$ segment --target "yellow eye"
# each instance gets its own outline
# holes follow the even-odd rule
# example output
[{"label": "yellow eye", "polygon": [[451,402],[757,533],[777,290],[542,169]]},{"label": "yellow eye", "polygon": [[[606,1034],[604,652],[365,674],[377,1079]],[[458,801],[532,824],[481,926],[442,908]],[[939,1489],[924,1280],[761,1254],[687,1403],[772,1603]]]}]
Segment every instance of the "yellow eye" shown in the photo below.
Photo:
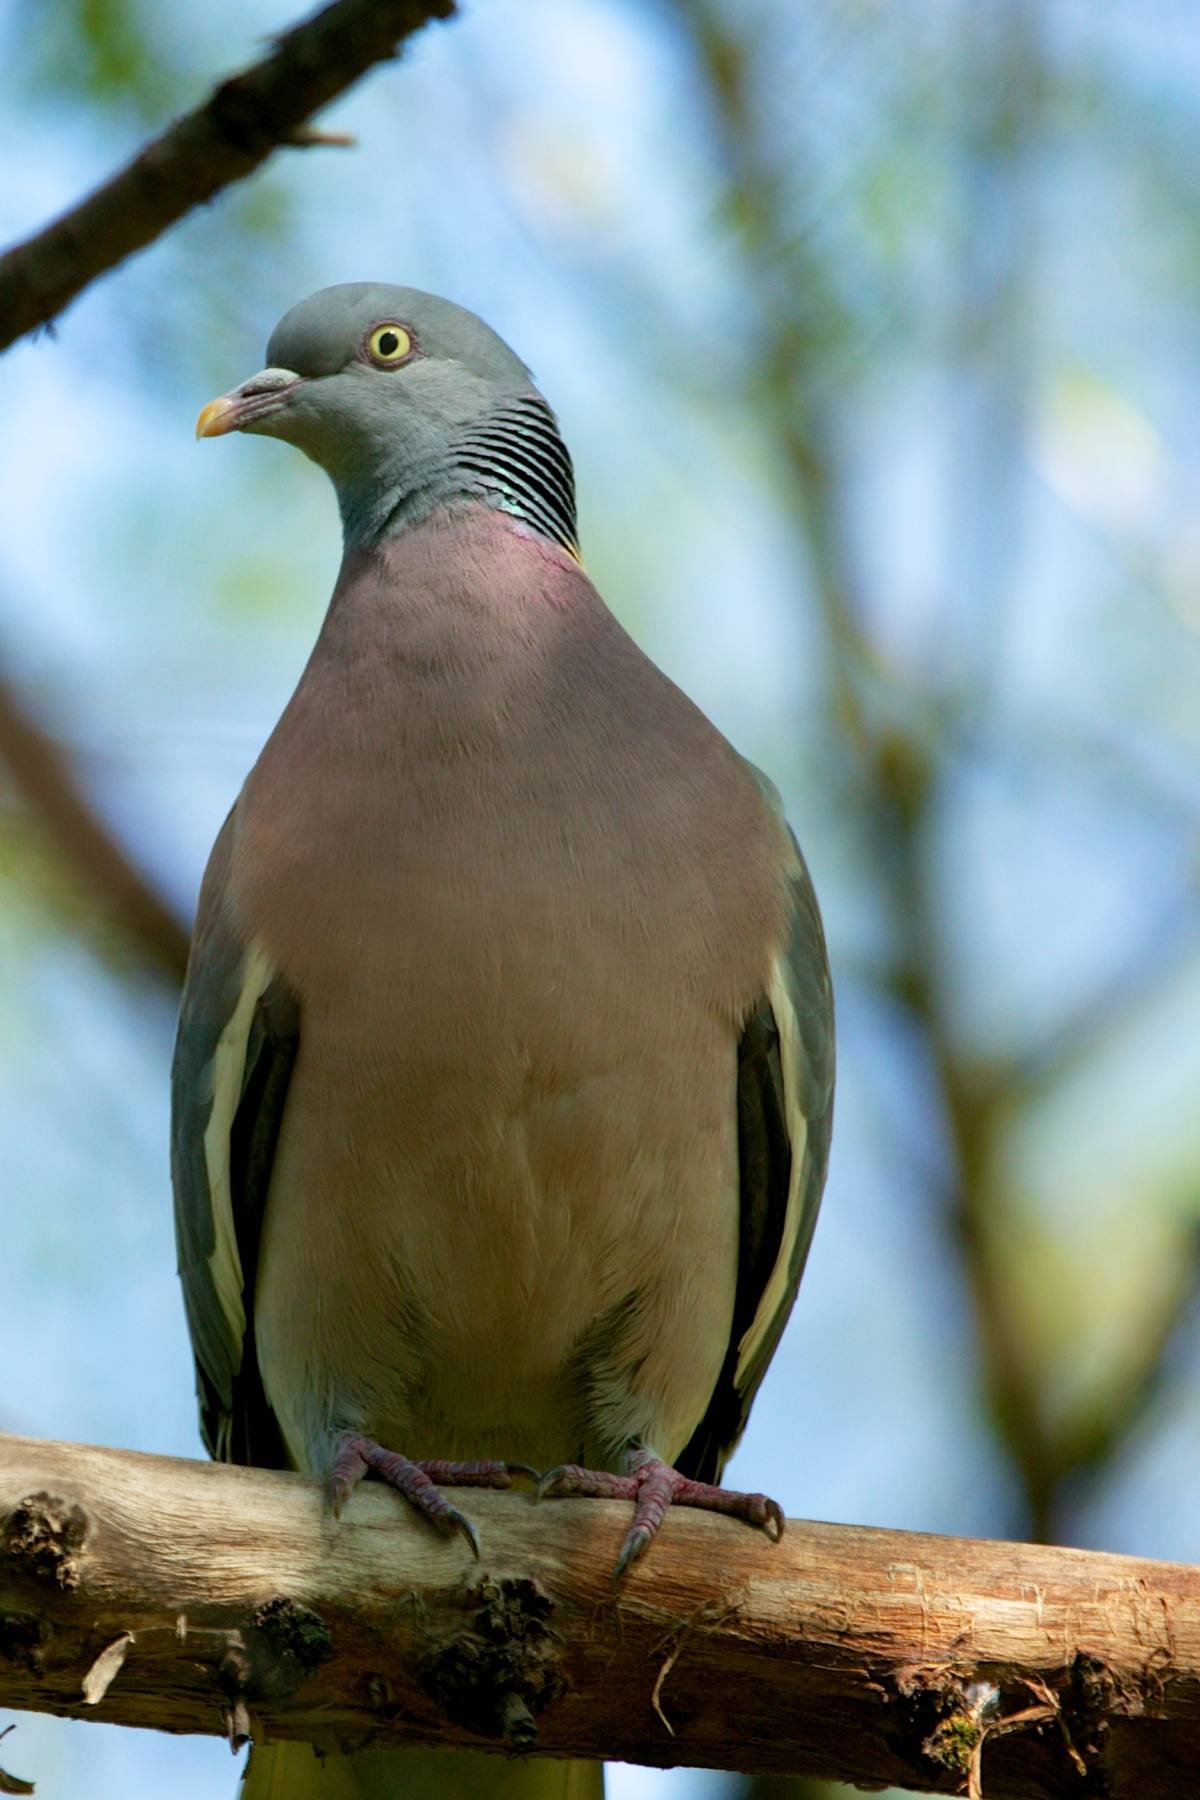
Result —
[{"label": "yellow eye", "polygon": [[388,321],[373,327],[368,339],[368,350],[374,360],[381,365],[393,365],[403,361],[413,349],[413,340],[407,329],[399,323]]}]

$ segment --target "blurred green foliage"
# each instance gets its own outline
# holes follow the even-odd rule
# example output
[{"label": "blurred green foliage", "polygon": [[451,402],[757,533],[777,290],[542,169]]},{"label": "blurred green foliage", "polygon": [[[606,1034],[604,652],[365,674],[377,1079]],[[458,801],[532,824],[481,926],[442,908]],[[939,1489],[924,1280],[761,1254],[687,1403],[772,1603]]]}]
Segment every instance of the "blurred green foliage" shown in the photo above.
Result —
[{"label": "blurred green foliage", "polygon": [[186,54],[186,38],[174,25],[174,9],[134,0],[57,0],[52,7],[26,2],[21,10],[34,91],[136,121],[148,128],[161,125],[164,114],[186,104],[195,73]]}]

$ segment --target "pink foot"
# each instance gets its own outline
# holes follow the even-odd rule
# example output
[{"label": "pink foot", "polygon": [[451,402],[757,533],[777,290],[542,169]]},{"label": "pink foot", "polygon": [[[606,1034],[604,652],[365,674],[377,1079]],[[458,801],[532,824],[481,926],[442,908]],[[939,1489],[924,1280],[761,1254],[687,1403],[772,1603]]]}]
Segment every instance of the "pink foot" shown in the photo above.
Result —
[{"label": "pink foot", "polygon": [[613,1573],[617,1580],[638,1560],[654,1537],[670,1505],[687,1505],[736,1517],[763,1528],[775,1542],[784,1531],[784,1515],[778,1503],[762,1494],[733,1491],[687,1478],[648,1451],[635,1448],[626,1459],[628,1473],[619,1476],[570,1464],[563,1465],[543,1475],[536,1488],[536,1498],[577,1496],[628,1499],[635,1503],[634,1521],[626,1535]]},{"label": "pink foot", "polygon": [[414,1462],[398,1453],[386,1450],[369,1437],[346,1431],[339,1440],[329,1483],[329,1495],[335,1516],[339,1516],[346,1501],[369,1470],[405,1496],[413,1506],[446,1535],[457,1530],[467,1537],[477,1559],[481,1553],[477,1534],[469,1519],[441,1495],[439,1485],[510,1489],[514,1472],[537,1473],[524,1464],[493,1461],[467,1462],[432,1461]]}]

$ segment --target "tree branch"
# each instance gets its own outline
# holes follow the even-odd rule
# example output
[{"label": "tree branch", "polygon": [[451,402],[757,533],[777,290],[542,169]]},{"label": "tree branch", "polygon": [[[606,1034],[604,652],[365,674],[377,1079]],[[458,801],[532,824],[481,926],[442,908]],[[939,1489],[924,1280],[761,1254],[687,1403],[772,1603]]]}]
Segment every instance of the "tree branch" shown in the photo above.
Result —
[{"label": "tree branch", "polygon": [[155,238],[186,213],[252,172],[281,144],[321,141],[303,129],[308,119],[431,19],[451,16],[456,0],[337,0],[279,37],[269,57],[221,83],[205,103],[143,147],[124,169],[52,224],[0,257],[0,349],[57,315],[91,281]]},{"label": "tree branch", "polygon": [[443,1540],[382,1486],[366,1484],[335,1526],[316,1484],[297,1476],[15,1438],[0,1438],[0,1703],[159,1729],[309,1739],[330,1750],[399,1741],[829,1776],[853,1782],[989,1795],[987,1800],[1046,1800],[1069,1793],[1166,1800],[1200,1756],[1200,1570],[1111,1555],[795,1522],[779,1546],[728,1520],[679,1509],[643,1564],[618,1586],[610,1573],[628,1510],[614,1504],[475,1492],[467,1497],[485,1546],[478,1564],[461,1539]]}]

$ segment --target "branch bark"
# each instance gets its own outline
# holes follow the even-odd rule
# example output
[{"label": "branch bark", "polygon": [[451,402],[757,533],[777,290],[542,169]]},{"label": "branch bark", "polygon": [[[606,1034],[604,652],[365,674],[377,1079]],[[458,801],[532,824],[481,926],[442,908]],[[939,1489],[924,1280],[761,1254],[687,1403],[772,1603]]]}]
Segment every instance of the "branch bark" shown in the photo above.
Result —
[{"label": "branch bark", "polygon": [[618,1587],[610,1577],[627,1510],[615,1504],[476,1492],[467,1496],[485,1548],[477,1564],[462,1539],[442,1540],[382,1486],[365,1485],[335,1527],[316,1483],[297,1476],[15,1438],[0,1439],[0,1704],[167,1730],[310,1739],[327,1751],[397,1741],[802,1774],[1008,1800],[1058,1800],[1065,1795],[1167,1800],[1200,1758],[1200,1569],[1105,1554],[794,1522],[779,1546],[725,1519],[681,1510],[671,1515],[648,1558]]},{"label": "branch bark", "polygon": [[451,16],[456,0],[337,0],[279,37],[269,57],[219,84],[207,101],[143,147],[126,167],[55,222],[0,257],[0,350],[29,331],[52,320],[90,282],[154,239],[187,212],[253,171],[281,144],[319,144],[322,135],[305,130],[307,120],[431,19]]}]

